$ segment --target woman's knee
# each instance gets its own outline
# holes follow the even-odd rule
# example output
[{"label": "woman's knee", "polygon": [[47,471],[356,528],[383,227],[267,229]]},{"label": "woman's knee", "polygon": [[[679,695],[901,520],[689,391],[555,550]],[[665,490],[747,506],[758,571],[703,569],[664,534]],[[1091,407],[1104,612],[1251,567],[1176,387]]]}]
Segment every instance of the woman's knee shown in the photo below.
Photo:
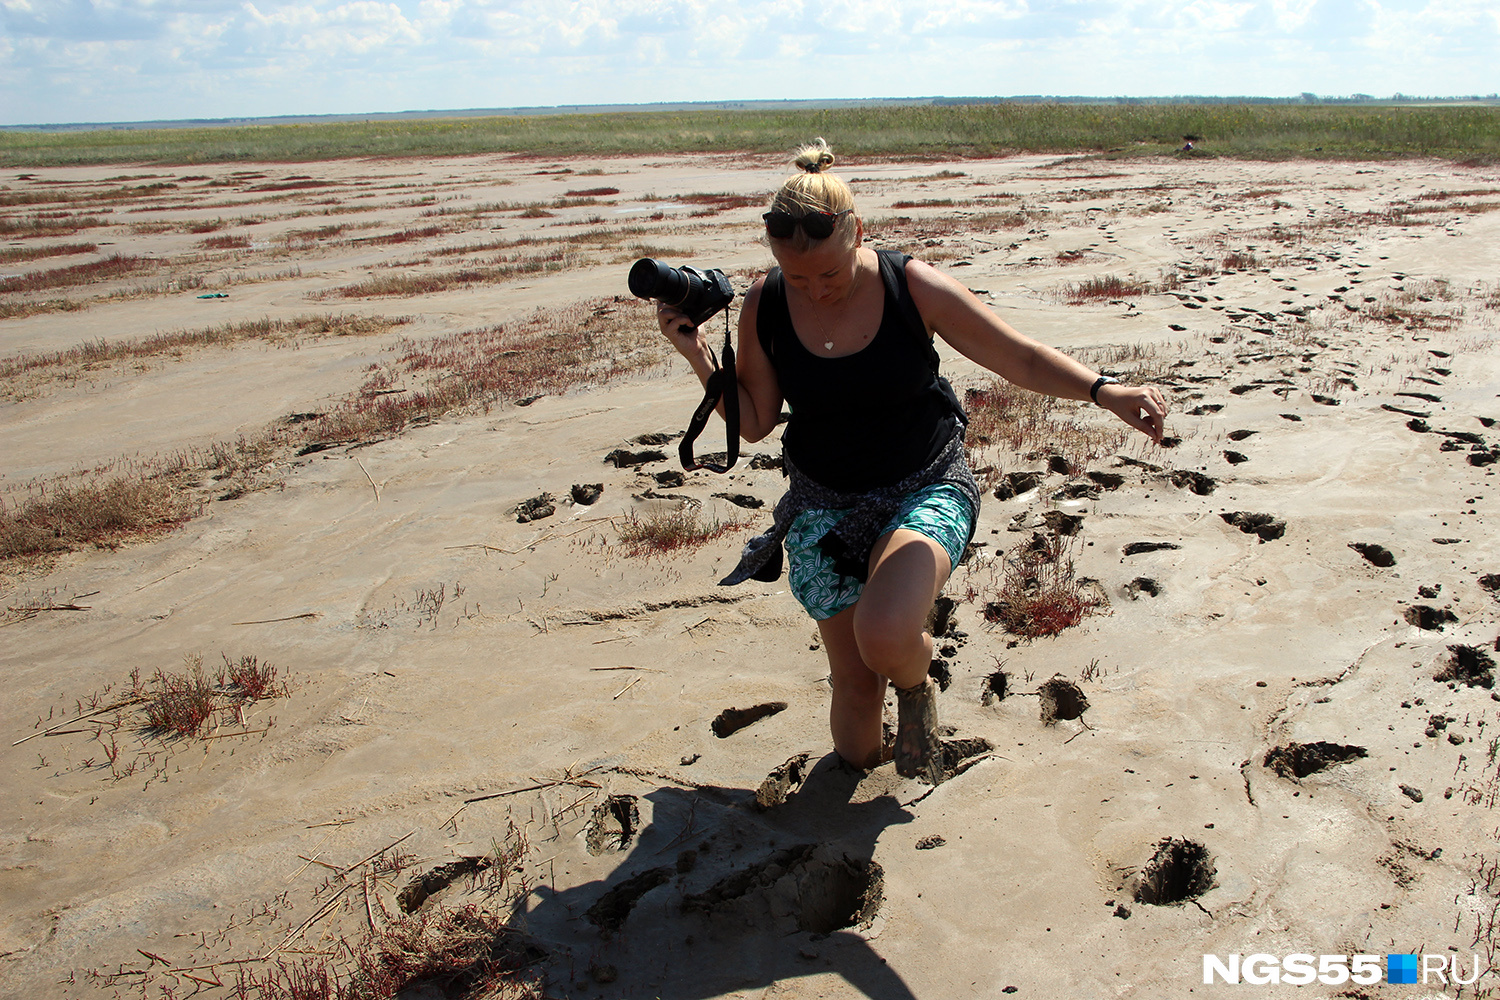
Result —
[{"label": "woman's knee", "polygon": [[906,676],[925,669],[930,652],[929,641],[922,629],[885,616],[871,615],[855,619],[855,637],[865,664],[872,670],[901,684],[916,683]]}]

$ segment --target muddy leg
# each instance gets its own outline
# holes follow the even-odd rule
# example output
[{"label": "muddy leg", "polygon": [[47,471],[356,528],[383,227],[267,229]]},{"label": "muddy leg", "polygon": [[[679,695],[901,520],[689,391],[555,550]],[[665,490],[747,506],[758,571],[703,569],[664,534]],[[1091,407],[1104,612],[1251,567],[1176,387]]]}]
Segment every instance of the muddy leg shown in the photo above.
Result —
[{"label": "muddy leg", "polygon": [[898,712],[898,721],[895,759],[898,773],[907,777],[914,777],[925,783],[935,785],[943,780],[942,748],[937,728],[937,685],[929,679],[924,679],[921,684],[911,688],[896,688]]}]

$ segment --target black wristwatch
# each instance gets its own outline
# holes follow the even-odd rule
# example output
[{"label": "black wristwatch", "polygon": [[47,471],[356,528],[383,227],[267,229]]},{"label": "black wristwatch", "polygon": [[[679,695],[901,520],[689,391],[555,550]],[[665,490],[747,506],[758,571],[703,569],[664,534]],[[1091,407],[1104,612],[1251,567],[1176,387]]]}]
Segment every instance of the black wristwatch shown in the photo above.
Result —
[{"label": "black wristwatch", "polygon": [[1116,378],[1108,376],[1100,376],[1092,385],[1090,391],[1090,398],[1097,406],[1098,402],[1098,393],[1101,387],[1112,384],[1120,384],[1120,380]]}]

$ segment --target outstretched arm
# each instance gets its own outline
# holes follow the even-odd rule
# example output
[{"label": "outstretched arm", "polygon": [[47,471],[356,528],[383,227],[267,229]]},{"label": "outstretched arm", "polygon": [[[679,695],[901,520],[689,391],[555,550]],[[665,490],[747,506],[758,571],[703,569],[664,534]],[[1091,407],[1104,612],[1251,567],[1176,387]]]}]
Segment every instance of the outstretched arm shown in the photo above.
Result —
[{"label": "outstretched arm", "polygon": [[[964,356],[1022,388],[1063,398],[1089,400],[1091,387],[1101,375],[1064,353],[1020,334],[997,316],[958,281],[920,261],[911,260],[905,271],[914,301],[929,327]],[[1167,407],[1165,398],[1158,388],[1107,384],[1098,389],[1098,403],[1160,444]]]}]

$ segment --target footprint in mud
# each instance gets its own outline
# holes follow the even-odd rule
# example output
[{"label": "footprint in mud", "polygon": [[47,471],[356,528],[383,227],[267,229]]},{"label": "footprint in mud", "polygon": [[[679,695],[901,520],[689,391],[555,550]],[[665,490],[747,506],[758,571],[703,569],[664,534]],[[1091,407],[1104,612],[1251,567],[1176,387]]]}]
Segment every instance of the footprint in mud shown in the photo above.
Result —
[{"label": "footprint in mud", "polygon": [[925,630],[935,639],[953,635],[955,631],[953,613],[957,606],[957,601],[945,595],[940,595],[935,599],[925,624]]},{"label": "footprint in mud", "polygon": [[702,892],[684,897],[681,910],[725,917],[737,925],[743,919],[753,926],[825,934],[849,927],[869,927],[883,902],[883,868],[875,861],[849,856],[831,845],[803,844],[774,852],[764,860],[732,873]]},{"label": "footprint in mud", "polygon": [[1126,478],[1121,474],[1099,471],[1089,471],[1086,476],[1091,480],[1106,490],[1115,490],[1121,488]]},{"label": "footprint in mud", "polygon": [[654,447],[664,445],[681,436],[681,432],[669,433],[653,432],[639,435],[632,439],[630,443]]},{"label": "footprint in mud", "polygon": [[1243,464],[1249,460],[1248,456],[1236,451],[1230,450],[1224,450],[1223,456],[1227,462],[1233,465]]},{"label": "footprint in mud", "polygon": [[944,774],[944,780],[948,780],[963,773],[994,750],[994,746],[987,740],[980,737],[972,737],[945,740],[941,740]]},{"label": "footprint in mud", "polygon": [[1373,565],[1382,568],[1388,568],[1396,565],[1396,560],[1393,554],[1387,549],[1380,545],[1372,543],[1351,542],[1348,546],[1355,550],[1369,562]]},{"label": "footprint in mud", "polygon": [[755,796],[757,808],[763,811],[784,803],[791,794],[801,787],[811,772],[809,764],[812,755],[806,751],[792,757],[771,771],[758,788]]},{"label": "footprint in mud", "polygon": [[467,856],[436,867],[410,880],[398,893],[397,902],[402,912],[410,914],[419,909],[429,898],[463,877],[474,875],[491,866],[494,859],[482,856]]},{"label": "footprint in mud", "polygon": [[717,737],[723,739],[747,727],[760,720],[785,710],[789,705],[785,702],[778,701],[757,705],[747,709],[731,708],[725,709],[713,720],[712,730]]},{"label": "footprint in mud", "polygon": [[1212,494],[1217,484],[1216,480],[1209,476],[1202,473],[1188,470],[1178,470],[1171,473],[1170,480],[1175,487],[1188,489],[1196,495],[1204,496]]},{"label": "footprint in mud", "polygon": [[1232,441],[1240,442],[1259,432],[1254,430],[1244,429],[1237,429],[1228,433],[1227,437]]},{"label": "footprint in mud", "polygon": [[1458,621],[1456,617],[1451,610],[1445,608],[1440,609],[1425,605],[1412,605],[1405,610],[1404,617],[1408,624],[1423,630],[1434,631],[1442,631],[1445,624]]},{"label": "footprint in mud", "polygon": [[1152,578],[1146,577],[1137,577],[1124,586],[1123,592],[1130,600],[1138,600],[1140,594],[1144,593],[1152,597],[1158,596],[1164,591],[1159,582]]},{"label": "footprint in mud", "polygon": [[1062,500],[1098,499],[1103,491],[1098,484],[1087,482],[1074,482],[1066,485],[1052,494],[1053,501]]},{"label": "footprint in mud", "polygon": [[1180,549],[1182,547],[1175,543],[1155,541],[1136,541],[1138,542],[1127,543],[1123,548],[1124,555],[1129,556],[1159,551]]},{"label": "footprint in mud", "polygon": [[1262,543],[1280,538],[1284,535],[1287,526],[1285,522],[1270,514],[1246,512],[1224,512],[1219,515],[1225,522],[1238,528],[1244,533],[1257,535]]},{"label": "footprint in mud", "polygon": [[1189,415],[1206,415],[1216,413],[1225,408],[1223,404],[1203,404],[1185,412]]},{"label": "footprint in mud", "polygon": [[627,449],[615,449],[606,455],[602,461],[609,463],[620,469],[636,467],[650,462],[666,460],[666,456],[663,452],[653,449],[638,451],[631,451]]},{"label": "footprint in mud", "polygon": [[1041,685],[1038,690],[1040,697],[1040,717],[1043,725],[1052,725],[1061,720],[1079,719],[1090,706],[1088,701],[1082,690],[1076,684],[1061,677],[1053,677]]},{"label": "footprint in mud", "polygon": [[652,475],[652,479],[660,486],[668,488],[674,488],[683,486],[686,479],[685,475],[682,471],[674,470],[666,470]]},{"label": "footprint in mud", "polygon": [[759,509],[764,506],[765,500],[746,494],[721,493],[712,494],[717,498],[723,499],[743,509]]},{"label": "footprint in mud", "polygon": [[1344,745],[1321,741],[1304,744],[1295,742],[1273,748],[1266,753],[1262,764],[1282,777],[1295,780],[1303,778],[1345,761],[1366,757],[1368,753],[1365,747],[1353,745]]},{"label": "footprint in mud", "polygon": [[1076,535],[1084,523],[1084,516],[1067,514],[1061,511],[1051,510],[1044,512],[1041,516],[1043,524],[1054,536],[1069,537]]},{"label": "footprint in mud", "polygon": [[1500,597],[1500,574],[1485,574],[1478,577],[1477,581],[1480,587],[1488,591],[1493,595]]},{"label": "footprint in mud", "polygon": [[1009,692],[1009,681],[1008,676],[1005,672],[997,670],[986,677],[981,690],[981,704],[987,706],[995,702],[1002,701],[1006,698]]},{"label": "footprint in mud", "polygon": [[585,843],[589,854],[597,856],[610,851],[626,851],[640,828],[640,819],[636,795],[613,795],[595,806],[585,830]]},{"label": "footprint in mud", "polygon": [[1216,869],[1211,855],[1203,845],[1190,840],[1167,837],[1159,842],[1153,855],[1133,879],[1132,895],[1137,902],[1153,905],[1172,905],[1182,903],[1202,895],[1215,886]]},{"label": "footprint in mud", "polygon": [[676,873],[675,866],[660,866],[640,873],[608,890],[583,914],[587,920],[607,932],[619,930],[640,899],[648,892],[670,881]]},{"label": "footprint in mud", "polygon": [[1495,682],[1494,671],[1495,661],[1486,651],[1476,646],[1462,645],[1450,645],[1448,649],[1452,655],[1446,666],[1433,676],[1433,680],[1441,682],[1456,682],[1464,684],[1471,688],[1477,686],[1492,690]]},{"label": "footprint in mud", "polygon": [[1036,488],[1041,483],[1041,474],[1036,472],[1012,472],[1005,475],[994,490],[994,495],[997,499],[1008,500]]},{"label": "footprint in mud", "polygon": [[940,691],[945,691],[950,687],[952,679],[950,667],[943,659],[933,658],[929,666],[928,674],[938,685]]}]

